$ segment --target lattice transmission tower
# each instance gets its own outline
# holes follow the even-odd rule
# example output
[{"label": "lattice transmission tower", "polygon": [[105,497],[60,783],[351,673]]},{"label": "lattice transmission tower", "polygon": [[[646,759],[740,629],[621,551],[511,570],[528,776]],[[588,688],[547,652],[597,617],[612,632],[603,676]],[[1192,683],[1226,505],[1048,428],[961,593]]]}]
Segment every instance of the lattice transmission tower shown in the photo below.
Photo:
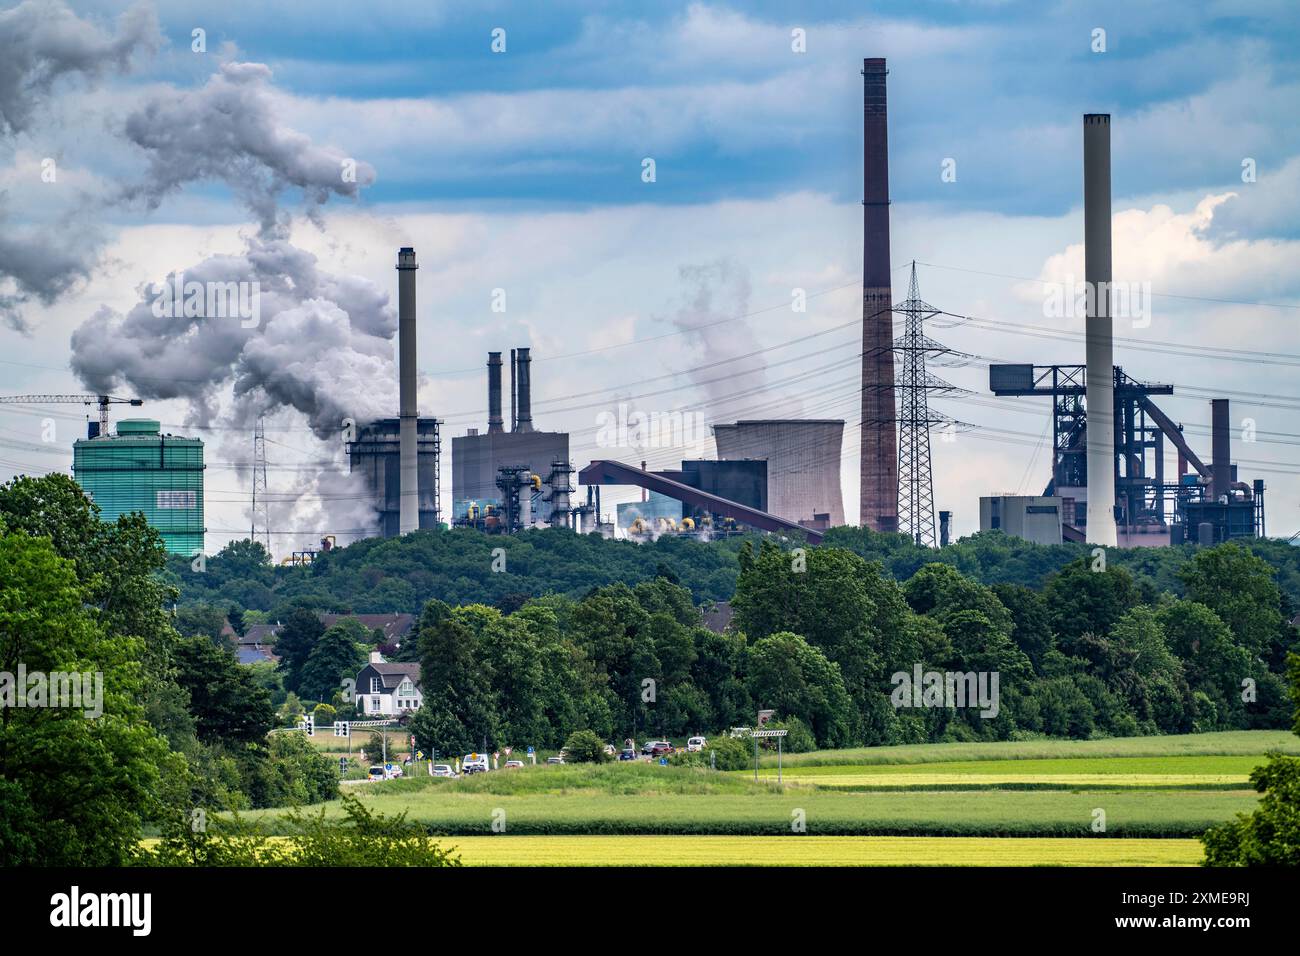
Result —
[{"label": "lattice transmission tower", "polygon": [[953,351],[925,335],[924,322],[942,313],[920,298],[915,261],[913,261],[907,300],[893,309],[905,318],[904,333],[894,341],[894,350],[902,356],[902,370],[898,386],[899,412],[898,460],[899,492],[898,531],[909,536],[918,545],[933,547],[937,544],[931,458],[930,431],[939,425],[954,430],[963,423],[930,409],[929,396],[933,393],[955,396],[970,393],[937,377],[927,370],[927,356],[948,356],[960,359],[973,359],[970,355]]},{"label": "lattice transmission tower", "polygon": [[259,517],[264,538],[263,543],[268,555],[271,553],[270,539],[269,496],[267,484],[267,470],[264,423],[264,417],[259,415],[255,425],[250,539],[254,541],[258,540]]}]

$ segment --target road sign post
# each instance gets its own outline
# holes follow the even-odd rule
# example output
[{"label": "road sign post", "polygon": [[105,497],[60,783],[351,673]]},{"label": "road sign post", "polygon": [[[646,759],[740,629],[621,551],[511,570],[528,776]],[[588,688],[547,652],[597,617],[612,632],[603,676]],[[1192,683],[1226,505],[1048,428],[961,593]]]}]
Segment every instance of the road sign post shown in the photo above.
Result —
[{"label": "road sign post", "polygon": [[759,729],[752,732],[755,743],[755,781],[758,782],[758,738],[776,738],[778,742],[778,783],[782,784],[782,740],[788,733],[786,729],[774,730],[765,730]]}]

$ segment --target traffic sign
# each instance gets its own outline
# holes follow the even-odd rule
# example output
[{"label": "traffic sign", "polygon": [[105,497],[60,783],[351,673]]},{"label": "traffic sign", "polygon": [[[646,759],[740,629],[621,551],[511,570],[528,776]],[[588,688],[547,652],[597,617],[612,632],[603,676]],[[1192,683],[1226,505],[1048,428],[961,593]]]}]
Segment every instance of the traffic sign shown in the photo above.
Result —
[{"label": "traffic sign", "polygon": [[765,738],[770,737],[783,737],[789,734],[787,730],[782,729],[780,730],[756,730],[752,732],[752,736]]}]

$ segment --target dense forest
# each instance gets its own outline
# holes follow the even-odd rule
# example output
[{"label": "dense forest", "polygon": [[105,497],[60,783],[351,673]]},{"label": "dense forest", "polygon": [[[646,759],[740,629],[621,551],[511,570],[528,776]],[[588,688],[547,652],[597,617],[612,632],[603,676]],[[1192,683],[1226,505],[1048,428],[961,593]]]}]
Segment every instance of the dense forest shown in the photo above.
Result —
[{"label": "dense forest", "polygon": [[[740,571],[737,556],[748,541],[754,547],[762,537],[750,535],[705,542],[667,535],[643,544],[547,528],[511,538],[460,529],[421,532],[398,539],[369,539],[318,556],[312,566],[271,566],[262,547],[246,540],[233,542],[203,562],[201,574],[187,558],[172,556],[167,561],[167,583],[178,588],[180,605],[196,615],[235,609],[255,612],[248,620],[284,620],[296,606],[345,613],[419,613],[430,598],[454,605],[480,603],[512,611],[529,598],[553,593],[578,598],[596,586],[654,580],[666,570],[691,592],[696,603],[731,599]],[[885,535],[858,528],[832,528],[823,543],[880,563],[886,576],[904,582],[925,564],[936,562],[952,566],[967,577],[982,584],[1018,584],[1037,589],[1069,563],[1092,556],[1089,545],[1039,546],[998,532],[981,532],[939,549],[919,548],[904,535]],[[1139,589],[1149,597],[1164,591],[1181,597],[1186,587],[1178,574],[1197,549],[1190,545],[1173,548],[1110,550],[1107,562],[1131,572]],[[1242,544],[1269,564],[1291,614],[1300,606],[1300,549],[1276,540],[1253,540]],[[493,571],[493,552],[497,547],[505,550],[504,571]]]}]

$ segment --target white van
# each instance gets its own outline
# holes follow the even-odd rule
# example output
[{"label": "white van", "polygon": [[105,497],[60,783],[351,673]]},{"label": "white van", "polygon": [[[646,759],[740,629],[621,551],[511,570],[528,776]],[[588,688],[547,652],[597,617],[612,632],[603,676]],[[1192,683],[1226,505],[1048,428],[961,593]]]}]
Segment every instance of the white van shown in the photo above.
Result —
[{"label": "white van", "polygon": [[703,750],[706,745],[706,738],[699,736],[693,736],[688,739],[686,748],[688,752],[698,752]]},{"label": "white van", "polygon": [[461,774],[466,775],[482,772],[486,772],[490,770],[489,760],[487,755],[474,753],[466,756],[462,759],[461,768]]}]

